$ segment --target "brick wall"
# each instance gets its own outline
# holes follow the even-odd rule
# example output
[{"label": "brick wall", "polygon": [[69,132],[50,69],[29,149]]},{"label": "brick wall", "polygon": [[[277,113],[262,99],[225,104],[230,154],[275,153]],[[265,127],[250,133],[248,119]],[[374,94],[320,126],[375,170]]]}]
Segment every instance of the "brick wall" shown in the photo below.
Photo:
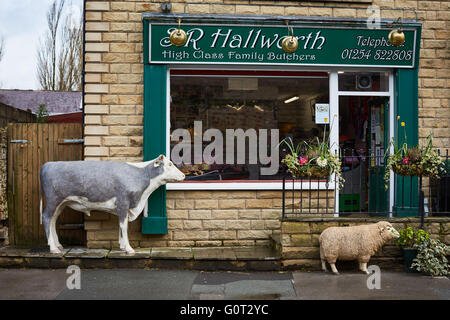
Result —
[{"label": "brick wall", "polygon": [[[143,101],[142,12],[160,12],[160,0],[134,1],[96,1],[86,0],[86,22],[85,157],[90,160],[142,161]],[[140,236],[139,222],[132,223],[133,234],[130,238],[135,243],[148,245],[147,241],[162,245],[174,245],[182,242],[188,245],[229,244],[233,241],[250,244],[258,244],[268,240],[267,235],[278,229],[269,227],[259,229],[267,220],[263,216],[264,209],[280,215],[280,209],[274,205],[279,199],[259,199],[256,192],[227,192],[227,199],[220,198],[221,192],[204,193],[207,199],[191,199],[188,191],[180,193],[168,191],[169,236]],[[444,148],[450,146],[449,117],[449,52],[448,48],[450,15],[450,1],[373,0],[373,4],[381,7],[381,18],[416,18],[413,11],[387,10],[392,8],[415,10],[419,21],[423,21],[419,87],[419,136],[423,140],[432,130],[436,147]],[[226,0],[205,1],[194,4],[183,1],[172,1],[172,13],[215,14],[252,14],[350,17],[367,18],[367,1],[341,2],[302,2],[301,6],[297,2],[281,1],[233,1],[236,5]],[[93,246],[110,246],[112,241],[116,244],[118,234],[117,223],[109,218],[94,214],[87,223],[88,243]],[[224,200],[239,201],[247,206],[234,209],[225,209],[232,213],[229,219],[218,218],[216,229],[205,229],[214,218],[193,219],[204,213],[206,217],[218,215]],[[263,200],[267,201],[265,209],[256,208],[260,217],[252,219],[243,217],[242,210],[254,210],[248,204]],[[186,209],[176,208],[177,200],[194,206]],[[244,231],[229,221],[238,221],[239,227],[250,226],[247,237]],[[228,198],[240,193],[252,196],[236,199]],[[250,231],[262,236],[251,238]],[[223,232],[223,237],[218,237],[219,231]],[[184,199],[176,199],[181,193]],[[200,206],[212,205],[211,209]]]},{"label": "brick wall", "polygon": [[[336,226],[350,226],[375,223],[381,219],[367,218],[324,218],[320,219],[308,218],[294,220],[287,220],[282,222],[281,241],[281,253],[283,268],[287,269],[292,268],[294,269],[303,268],[310,270],[321,270],[319,237],[322,231],[329,227]],[[375,264],[381,267],[396,268],[403,268],[402,255],[401,248],[395,244],[395,240],[391,240],[382,247],[370,260],[370,264]],[[430,237],[444,242],[450,245],[450,222],[448,218],[425,218],[424,229],[430,233]],[[407,227],[419,228],[420,224],[418,218],[395,218],[389,221],[398,231]],[[346,263],[354,268],[358,268],[356,262]],[[337,267],[343,264],[347,264],[338,261]],[[328,263],[327,267],[329,271]]]}]

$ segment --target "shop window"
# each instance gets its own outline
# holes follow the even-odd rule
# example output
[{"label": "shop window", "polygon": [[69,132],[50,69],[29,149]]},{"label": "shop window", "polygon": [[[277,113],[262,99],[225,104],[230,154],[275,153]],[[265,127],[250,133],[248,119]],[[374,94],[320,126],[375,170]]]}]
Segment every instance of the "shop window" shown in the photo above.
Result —
[{"label": "shop window", "polygon": [[361,91],[384,92],[389,92],[389,72],[339,72],[339,91]]},{"label": "shop window", "polygon": [[[322,138],[325,129],[329,133],[329,124],[316,124],[316,104],[329,104],[329,84],[328,73],[320,72],[281,72],[203,71],[171,70],[170,83],[170,151],[172,161],[186,174],[186,182],[231,180],[235,181],[264,180],[280,180],[284,173],[279,163],[286,153],[286,148],[277,148],[278,142],[287,137],[291,137],[295,143],[310,140],[318,136]],[[237,141],[244,132],[244,146]]]}]

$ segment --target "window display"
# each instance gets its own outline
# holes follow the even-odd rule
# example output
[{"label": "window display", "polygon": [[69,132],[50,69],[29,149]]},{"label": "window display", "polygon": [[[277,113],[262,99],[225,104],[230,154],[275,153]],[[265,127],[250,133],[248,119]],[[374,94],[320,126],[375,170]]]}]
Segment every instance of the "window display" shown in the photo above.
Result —
[{"label": "window display", "polygon": [[316,124],[316,104],[329,104],[328,74],[323,72],[286,72],[202,71],[172,70],[170,81],[170,138],[171,158],[186,175],[186,181],[223,180],[276,180],[282,178],[279,163],[283,156],[283,148],[276,148],[282,139],[290,137],[296,142],[309,140],[321,135],[326,124]]}]

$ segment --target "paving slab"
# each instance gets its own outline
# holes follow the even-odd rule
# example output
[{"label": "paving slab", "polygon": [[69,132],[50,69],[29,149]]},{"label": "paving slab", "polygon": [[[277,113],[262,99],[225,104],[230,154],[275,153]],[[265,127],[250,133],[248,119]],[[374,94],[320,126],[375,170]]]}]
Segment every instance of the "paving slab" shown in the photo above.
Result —
[{"label": "paving slab", "polygon": [[152,248],[151,253],[151,259],[161,259],[188,260],[193,259],[193,255],[192,250],[191,248]]},{"label": "paving slab", "polygon": [[0,270],[0,287],[5,289],[0,290],[0,300],[26,300],[31,299],[35,300],[50,299],[55,299],[58,295],[66,286],[66,282],[68,275],[65,270],[29,269],[6,269],[4,270]]},{"label": "paving slab", "polygon": [[294,286],[298,299],[307,300],[375,300],[379,299],[386,300],[450,300],[450,281],[447,277],[433,278],[425,275],[381,270],[380,279],[380,289],[369,289],[367,285],[370,276],[363,273],[351,272],[342,272],[338,275],[335,275],[330,272],[293,272]]},{"label": "paving slab", "polygon": [[99,269],[95,270],[87,270],[81,269],[81,286],[80,290],[70,290],[66,288],[58,295],[56,299],[63,299],[76,300],[80,299],[87,300],[106,299],[129,300],[159,300],[163,299],[176,300],[183,300],[189,297],[190,292],[193,281],[198,274],[198,271],[175,270],[140,270],[136,269],[104,270]]},{"label": "paving slab", "polygon": [[234,248],[230,247],[231,248],[193,248],[193,252],[194,260],[237,260],[236,254],[235,253]]},{"label": "paving slab", "polygon": [[79,259],[87,258],[98,259],[105,258],[109,252],[111,250],[105,249],[98,249],[78,248],[72,248],[65,256],[65,258],[81,258]]},{"label": "paving slab", "polygon": [[194,284],[192,287],[191,292],[194,297],[198,296],[199,299],[205,299],[205,296],[212,295],[216,297],[223,296],[224,299],[249,300],[268,300],[279,299],[283,297],[295,297],[295,291],[291,280],[241,280],[222,284],[210,285],[202,285]]},{"label": "paving slab", "polygon": [[51,253],[49,248],[31,248],[25,256],[28,257],[47,258],[61,258],[70,251],[70,248],[64,248],[61,253]]},{"label": "paving slab", "polygon": [[0,256],[3,257],[23,257],[27,255],[30,249],[31,248],[23,248],[11,246],[6,246],[8,247],[4,247],[0,248]]},{"label": "paving slab", "polygon": [[108,253],[107,258],[112,259],[147,259],[151,257],[151,249],[149,248],[136,248],[134,254],[129,254],[122,250],[112,250]]}]

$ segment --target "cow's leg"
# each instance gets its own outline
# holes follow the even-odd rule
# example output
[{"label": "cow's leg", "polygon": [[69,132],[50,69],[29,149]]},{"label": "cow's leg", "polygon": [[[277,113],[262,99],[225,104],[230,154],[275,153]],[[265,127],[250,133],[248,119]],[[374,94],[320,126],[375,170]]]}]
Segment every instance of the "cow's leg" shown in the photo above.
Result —
[{"label": "cow's leg", "polygon": [[42,216],[42,220],[47,238],[48,244],[50,247],[50,252],[55,253],[60,253],[60,249],[59,251],[57,244],[57,241],[55,241],[54,233],[52,229],[52,223],[54,215],[57,213],[58,208],[50,203],[47,203],[47,204]]},{"label": "cow's leg", "polygon": [[128,254],[134,254],[135,252],[133,248],[131,247],[129,243],[127,231],[128,227],[128,216],[127,214],[123,217],[119,217],[119,223],[121,235],[121,239],[119,239],[119,243],[121,247],[121,249],[125,250]]},{"label": "cow's leg", "polygon": [[51,214],[55,212],[53,211],[57,208],[53,208],[51,209],[47,204],[47,206],[43,213],[42,220],[47,239],[47,242],[50,247],[50,250],[54,250],[56,247],[54,243],[53,235],[51,232]]},{"label": "cow's leg", "polygon": [[65,206],[60,204],[56,209],[55,212],[50,221],[50,232],[52,236],[54,247],[56,247],[56,250],[51,247],[50,250],[53,253],[62,253],[63,248],[59,241],[56,229],[56,222],[59,216],[63,210]]},{"label": "cow's leg", "polygon": [[123,242],[122,232],[122,228],[119,228],[119,242],[120,248],[121,250],[125,250],[125,244]]}]

